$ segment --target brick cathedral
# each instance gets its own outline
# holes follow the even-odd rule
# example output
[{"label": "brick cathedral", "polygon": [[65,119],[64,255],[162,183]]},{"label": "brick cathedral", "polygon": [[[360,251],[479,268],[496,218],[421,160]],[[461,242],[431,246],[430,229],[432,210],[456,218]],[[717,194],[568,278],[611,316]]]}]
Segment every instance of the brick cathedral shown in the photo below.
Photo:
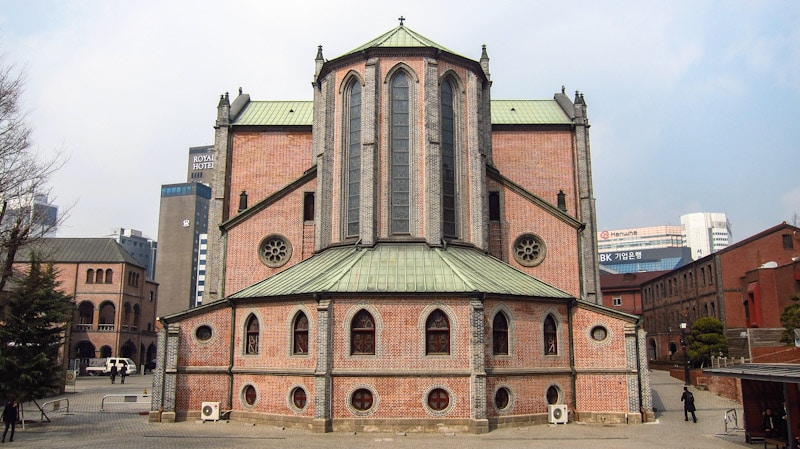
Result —
[{"label": "brick cathedral", "polygon": [[320,46],[314,62],[313,101],[256,101],[240,91],[234,101],[222,94],[217,109],[206,297],[202,306],[162,318],[151,420],[165,421],[202,418],[209,404],[220,407],[222,418],[287,425],[321,432],[384,430],[487,432],[496,427],[571,419],[587,422],[638,422],[652,408],[643,332],[637,317],[606,309],[600,303],[595,217],[586,104],[581,93],[570,99],[563,90],[546,100],[492,100],[488,53],[484,45],[478,61],[460,55],[407,28],[402,22],[396,28],[334,59],[326,60]]}]

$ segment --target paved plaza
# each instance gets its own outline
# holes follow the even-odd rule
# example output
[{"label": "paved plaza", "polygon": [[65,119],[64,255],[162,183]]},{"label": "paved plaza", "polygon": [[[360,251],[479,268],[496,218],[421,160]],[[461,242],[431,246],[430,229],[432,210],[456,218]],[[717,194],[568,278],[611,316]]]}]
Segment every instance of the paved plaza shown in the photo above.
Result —
[{"label": "paved plaza", "polygon": [[432,447],[439,449],[530,448],[588,448],[592,449],[659,448],[761,448],[761,445],[746,445],[743,431],[733,429],[732,422],[726,435],[723,418],[727,410],[734,409],[741,418],[741,405],[704,391],[694,391],[698,408],[698,424],[684,421],[681,401],[682,381],[670,378],[666,372],[654,371],[651,378],[657,421],[640,425],[607,425],[571,423],[567,425],[537,425],[496,430],[484,435],[458,434],[332,433],[324,434],[237,422],[210,422],[192,421],[173,423],[149,423],[147,415],[139,415],[149,409],[149,404],[132,402],[114,403],[115,397],[103,398],[107,395],[136,395],[151,391],[152,375],[130,375],[124,384],[111,385],[107,377],[81,377],[75,387],[68,387],[68,393],[52,399],[65,398],[69,399],[69,412],[62,404],[59,411],[48,413],[52,422],[40,422],[41,415],[32,404],[24,404],[26,427],[18,426],[14,443],[6,442],[3,447],[34,448],[84,449],[173,448],[212,449],[245,447],[249,449],[270,448],[409,448]]}]

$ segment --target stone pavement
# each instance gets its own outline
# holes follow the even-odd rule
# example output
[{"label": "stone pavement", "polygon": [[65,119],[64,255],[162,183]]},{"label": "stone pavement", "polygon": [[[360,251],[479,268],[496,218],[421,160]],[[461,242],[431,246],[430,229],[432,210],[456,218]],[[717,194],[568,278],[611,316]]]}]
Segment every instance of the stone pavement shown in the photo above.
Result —
[{"label": "stone pavement", "polygon": [[654,371],[651,377],[657,421],[640,425],[607,425],[571,423],[567,425],[539,425],[495,430],[483,435],[341,433],[316,434],[311,432],[235,422],[211,422],[191,421],[175,423],[149,423],[147,416],[138,414],[149,409],[148,404],[106,402],[101,412],[101,401],[105,395],[118,394],[136,395],[151,390],[152,375],[130,375],[125,384],[111,385],[108,377],[83,377],[61,397],[69,399],[69,411],[61,410],[49,414],[51,422],[39,422],[40,414],[33,404],[24,404],[25,430],[18,426],[14,443],[6,442],[3,448],[72,449],[185,448],[200,449],[245,447],[249,449],[268,448],[323,448],[327,449],[364,448],[405,448],[434,447],[438,449],[531,448],[589,448],[593,449],[660,448],[727,448],[762,447],[746,445],[743,431],[734,431],[732,422],[726,436],[723,418],[727,410],[736,408],[738,416],[742,417],[740,405],[707,392],[694,390],[698,411],[698,424],[684,421],[680,398],[683,382],[670,378],[666,372]]}]

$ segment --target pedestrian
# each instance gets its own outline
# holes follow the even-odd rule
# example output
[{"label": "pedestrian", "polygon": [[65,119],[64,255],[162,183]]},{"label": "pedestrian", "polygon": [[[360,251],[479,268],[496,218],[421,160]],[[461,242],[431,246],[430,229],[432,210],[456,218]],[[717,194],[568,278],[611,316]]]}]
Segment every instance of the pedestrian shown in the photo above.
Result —
[{"label": "pedestrian", "polygon": [[772,412],[771,408],[767,408],[763,414],[762,421],[762,429],[768,438],[769,437],[778,434],[778,425],[777,416]]},{"label": "pedestrian", "polygon": [[6,435],[8,432],[10,426],[11,428],[11,432],[9,441],[14,442],[15,427],[19,417],[18,406],[18,402],[15,400],[9,400],[6,404],[3,411],[3,420],[5,424],[5,430],[2,437],[2,441],[4,444]]},{"label": "pedestrian", "polygon": [[681,397],[681,401],[684,402],[684,411],[685,421],[688,421],[688,413],[691,413],[694,424],[697,420],[695,413],[696,409],[694,397],[692,393],[684,385],[683,392]]},{"label": "pedestrian", "polygon": [[119,371],[121,379],[121,383],[123,384],[125,383],[125,379],[127,375],[127,365],[123,363]]},{"label": "pedestrian", "polygon": [[114,384],[115,384],[116,378],[118,373],[118,369],[115,363],[111,367],[110,371],[110,375],[111,383]]}]

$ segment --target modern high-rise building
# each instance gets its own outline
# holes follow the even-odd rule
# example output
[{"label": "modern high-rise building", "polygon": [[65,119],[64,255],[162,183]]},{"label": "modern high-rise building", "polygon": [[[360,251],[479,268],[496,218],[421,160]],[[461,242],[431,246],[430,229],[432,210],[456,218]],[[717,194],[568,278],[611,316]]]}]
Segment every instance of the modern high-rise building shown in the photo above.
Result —
[{"label": "modern high-rise building", "polygon": [[208,239],[208,234],[202,234],[199,236],[198,249],[198,253],[196,275],[195,300],[191,306],[194,307],[202,305],[204,297],[206,274],[207,259]]},{"label": "modern high-rise building", "polygon": [[156,261],[156,280],[160,286],[160,299],[157,312],[159,316],[166,315],[186,310],[195,304],[197,280],[200,236],[207,233],[208,223],[209,202],[211,197],[211,188],[204,184],[196,182],[162,185],[160,206],[158,239],[159,245]]},{"label": "modern high-rise building", "polygon": [[209,185],[211,184],[214,165],[213,145],[208,145],[189,148],[189,154],[187,176],[187,182],[200,182]]},{"label": "modern high-rise building", "polygon": [[146,277],[149,281],[155,279],[156,256],[157,248],[157,242],[150,238],[143,235],[141,231],[132,229],[118,228],[113,233],[111,237],[116,241],[142,265],[146,271]]},{"label": "modern high-rise building", "polygon": [[600,257],[600,262],[604,271],[618,274],[669,270],[674,269],[691,261],[690,251],[684,244],[681,226],[658,226],[612,230],[604,230],[598,233],[598,250]]},{"label": "modern high-rise building", "polygon": [[694,261],[724,248],[731,244],[733,239],[732,232],[732,226],[725,213],[698,212],[698,213],[683,214],[680,218],[685,242],[686,246],[691,247],[691,254]]},{"label": "modern high-rise building", "polygon": [[58,207],[50,202],[47,194],[34,194],[32,195],[24,195],[18,198],[12,198],[8,200],[8,209],[4,215],[0,227],[5,228],[11,228],[16,221],[31,223],[31,236],[40,237],[54,237],[56,232],[56,226],[58,222]]}]

